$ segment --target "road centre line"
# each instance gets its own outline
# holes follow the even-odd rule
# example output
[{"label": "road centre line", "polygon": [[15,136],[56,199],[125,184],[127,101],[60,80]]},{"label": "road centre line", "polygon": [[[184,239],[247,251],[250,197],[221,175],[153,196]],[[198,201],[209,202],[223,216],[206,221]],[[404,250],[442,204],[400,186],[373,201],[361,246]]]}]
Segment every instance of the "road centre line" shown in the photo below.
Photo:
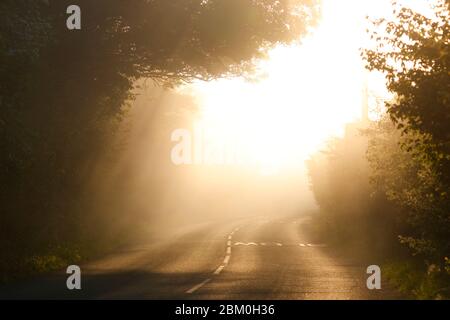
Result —
[{"label": "road centre line", "polygon": [[214,274],[217,275],[221,273],[221,272],[225,267],[225,265],[223,265],[219,266],[215,271]]},{"label": "road centre line", "polygon": [[[214,271],[213,275],[218,275],[222,272],[225,267],[229,262],[231,257],[231,248],[232,244],[231,240],[234,233],[235,232],[239,230],[239,228],[235,228],[230,234],[228,237],[226,253],[226,255],[224,259],[222,264]],[[193,293],[211,281],[211,278],[207,279],[188,290],[186,292],[187,294],[191,294]]]},{"label": "road centre line", "polygon": [[202,287],[206,284],[211,281],[211,278],[209,278],[205,280],[199,284],[193,287],[187,291],[186,292],[186,293],[191,294],[193,293]]}]

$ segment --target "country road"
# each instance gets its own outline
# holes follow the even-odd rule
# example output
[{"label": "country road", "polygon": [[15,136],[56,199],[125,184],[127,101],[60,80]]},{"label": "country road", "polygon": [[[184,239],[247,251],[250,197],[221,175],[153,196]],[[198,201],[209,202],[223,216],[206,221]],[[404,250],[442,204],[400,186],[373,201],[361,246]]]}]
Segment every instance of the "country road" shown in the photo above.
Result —
[{"label": "country road", "polygon": [[381,290],[368,290],[366,286],[366,269],[369,263],[356,258],[340,256],[338,248],[322,243],[315,243],[301,232],[301,226],[307,219],[298,217],[279,219],[259,217],[240,221],[205,224],[179,236],[134,247],[108,256],[81,266],[82,272],[82,290],[66,290],[66,274],[62,272],[33,280],[0,288],[0,299],[51,299],[55,298],[66,299],[234,299],[392,299],[400,297],[383,282]]}]

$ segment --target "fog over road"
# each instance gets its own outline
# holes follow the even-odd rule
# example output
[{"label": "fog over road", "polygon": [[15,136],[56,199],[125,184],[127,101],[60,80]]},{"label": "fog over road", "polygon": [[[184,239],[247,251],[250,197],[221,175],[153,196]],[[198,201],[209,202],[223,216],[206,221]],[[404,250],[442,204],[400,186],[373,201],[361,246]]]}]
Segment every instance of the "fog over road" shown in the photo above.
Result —
[{"label": "fog over road", "polygon": [[82,290],[69,291],[66,287],[67,276],[64,272],[0,289],[0,298],[32,298],[47,299],[52,298],[75,299],[83,298],[104,299],[273,299],[389,299],[398,297],[383,281],[381,290],[368,290],[366,286],[366,269],[368,265],[378,263],[359,260],[355,257],[343,257],[338,254],[339,248],[328,246],[324,243],[315,243],[303,232],[301,226],[309,221],[307,217],[272,218],[264,217],[256,217],[228,222],[215,222],[198,226],[175,237],[173,236],[118,252],[82,266]]}]

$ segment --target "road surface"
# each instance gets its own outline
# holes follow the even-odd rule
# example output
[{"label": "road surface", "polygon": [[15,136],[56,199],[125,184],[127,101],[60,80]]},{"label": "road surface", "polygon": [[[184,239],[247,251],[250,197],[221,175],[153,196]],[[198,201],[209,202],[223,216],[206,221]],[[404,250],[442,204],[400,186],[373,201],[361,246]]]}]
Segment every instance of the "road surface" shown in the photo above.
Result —
[{"label": "road surface", "polygon": [[82,274],[82,289],[70,291],[66,287],[66,274],[62,272],[33,280],[0,288],[0,298],[67,299],[229,299],[237,300],[256,299],[392,299],[400,297],[382,281],[382,290],[367,290],[366,283],[368,265],[378,263],[359,260],[355,257],[345,257],[339,254],[339,248],[322,243],[314,243],[302,230],[301,226],[308,219],[298,217],[278,219],[258,217],[240,221],[207,224],[168,240],[154,242],[124,250],[81,266]]}]

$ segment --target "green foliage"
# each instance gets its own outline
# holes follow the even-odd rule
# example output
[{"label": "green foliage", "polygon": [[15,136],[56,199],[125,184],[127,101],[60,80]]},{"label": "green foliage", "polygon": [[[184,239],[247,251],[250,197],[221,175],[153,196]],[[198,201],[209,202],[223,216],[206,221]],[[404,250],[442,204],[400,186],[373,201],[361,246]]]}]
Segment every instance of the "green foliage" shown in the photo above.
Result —
[{"label": "green foliage", "polygon": [[[400,243],[409,247],[414,258],[414,263],[393,264],[389,269],[390,277],[394,283],[403,291],[412,293],[416,297],[420,299],[434,299],[448,295],[447,288],[450,280],[445,271],[446,257],[449,251],[450,227],[448,194],[428,154],[433,146],[427,136],[414,130],[402,133],[389,118],[385,117],[373,125],[368,132],[370,139],[368,151],[368,158],[372,171],[372,184],[394,204],[402,214],[403,228],[399,231],[402,235],[398,236]],[[434,272],[427,272],[426,266],[431,267]]]},{"label": "green foliage", "polygon": [[[449,55],[450,7],[448,1],[437,0],[431,16],[425,16],[405,7],[401,7],[394,2],[394,18],[390,21],[382,19],[374,22],[374,27],[371,31],[375,46],[362,52],[369,70],[380,71],[386,75],[388,89],[396,95],[393,101],[386,103],[386,108],[391,120],[384,118],[371,129],[368,157],[372,170],[372,182],[404,215],[405,228],[399,238],[400,242],[410,248],[413,255],[422,260],[422,266],[433,267],[437,272],[407,271],[403,273],[417,273],[421,279],[417,280],[413,292],[419,298],[437,298],[450,282],[446,275],[446,260],[450,252],[450,200],[448,192],[450,188],[450,133],[448,124],[450,123],[450,90]],[[402,273],[403,268],[398,268],[399,274],[395,274],[399,281],[407,281]]]},{"label": "green foliage", "polygon": [[[277,44],[290,43],[306,32],[307,26],[313,22],[317,13],[316,1],[308,0],[282,1],[264,0],[175,0],[171,1],[157,0],[134,0],[131,6],[129,2],[117,0],[99,0],[95,2],[87,0],[80,0],[76,2],[83,10],[83,26],[80,32],[68,33],[60,28],[62,43],[57,46],[67,52],[75,50],[79,57],[70,64],[75,67],[78,60],[84,63],[92,61],[96,71],[104,71],[103,65],[114,66],[123,76],[136,78],[147,77],[171,85],[196,79],[208,80],[225,76],[250,75],[256,59],[264,57],[268,49]],[[64,26],[64,18],[59,15],[72,1],[49,1],[49,8],[58,23]]]},{"label": "green foliage", "polygon": [[65,268],[69,265],[78,263],[83,259],[89,258],[90,254],[89,250],[79,248],[70,244],[61,244],[49,247],[38,248],[25,254],[19,255],[12,253],[3,253],[0,263],[0,269],[2,272],[0,275],[0,284],[10,282],[26,276],[60,270]]},{"label": "green foliage", "polygon": [[[368,199],[367,206],[357,205],[358,210],[366,212],[361,219],[371,225],[379,225],[379,238],[385,238],[381,229],[391,227],[397,236],[393,238],[408,247],[413,257],[406,257],[401,264],[392,264],[387,268],[391,279],[402,290],[422,299],[437,299],[449,296],[450,279],[448,272],[450,248],[450,133],[449,128],[450,118],[449,25],[450,8],[448,1],[438,0],[434,9],[434,16],[427,17],[394,3],[394,17],[390,21],[383,19],[374,21],[374,27],[371,33],[375,45],[363,51],[368,69],[385,73],[388,89],[396,95],[393,100],[386,103],[387,116],[369,126],[365,131],[368,141],[366,160],[368,166],[367,177],[370,181],[370,198],[363,195],[353,198],[354,204],[363,199]],[[341,192],[349,192],[343,179],[351,181],[359,188],[366,191],[365,184],[354,178],[360,171],[360,165],[354,165],[356,158],[352,158],[349,150],[334,147],[328,160],[316,167],[310,166],[313,189],[320,206],[333,214],[343,212],[342,208],[349,199]],[[333,228],[340,228],[349,235],[355,232],[345,224],[357,221],[352,218],[354,209],[343,215],[351,218],[332,220]],[[391,246],[395,246],[393,241],[389,240]]]},{"label": "green foliage", "polygon": [[393,121],[393,125],[386,118],[381,122],[372,137],[372,143],[369,149],[369,159],[374,171],[374,183],[398,206],[407,213],[412,235],[400,238],[402,242],[411,246],[413,252],[433,261],[441,261],[450,251],[450,201],[448,191],[450,187],[450,133],[448,124],[450,123],[450,91],[449,54],[450,8],[447,1],[438,0],[433,10],[434,14],[428,17],[394,3],[394,17],[391,21],[383,20],[375,20],[372,35],[376,45],[374,49],[365,50],[363,55],[366,59],[369,70],[382,71],[386,76],[388,89],[397,95],[394,100],[386,104],[387,111]]},{"label": "green foliage", "polygon": [[49,251],[39,255],[36,254],[31,256],[24,259],[24,268],[28,270],[24,274],[34,274],[46,272],[51,271],[60,270],[68,266],[68,265],[78,263],[82,258],[79,248],[70,246],[58,245],[54,247],[47,250]]},{"label": "green foliage", "polygon": [[391,262],[383,266],[383,270],[385,275],[392,284],[400,291],[417,299],[424,300],[431,300],[449,299],[450,295],[450,287],[443,287],[443,284],[449,283],[449,274],[444,273],[437,265],[430,265],[427,267],[420,263],[411,261],[397,261],[395,262]]},{"label": "green foliage", "polygon": [[448,70],[450,62],[449,48],[450,14],[448,2],[444,0],[437,0],[433,16],[427,17],[408,8],[399,6],[394,3],[394,19],[388,21],[384,19],[374,21],[375,28],[371,31],[372,37],[375,41],[375,49],[365,50],[363,54],[369,70],[375,70],[383,72],[386,76],[388,89],[397,95],[397,99],[387,104],[387,110],[399,128],[405,131],[413,129],[425,134],[429,134],[435,142],[442,143],[441,148],[448,153],[449,149],[448,141],[450,137],[448,127],[450,120],[450,76]]},{"label": "green foliage", "polygon": [[413,236],[400,237],[401,242],[410,246],[415,254],[419,254],[428,259],[439,260],[449,251],[450,224],[448,216],[450,207],[447,190],[440,177],[435,166],[428,156],[431,144],[425,135],[412,130],[402,134],[388,118],[384,118],[373,126],[369,132],[370,142],[367,155],[372,169],[372,183],[379,190],[402,211],[406,214],[406,221],[410,227],[409,233]]}]

